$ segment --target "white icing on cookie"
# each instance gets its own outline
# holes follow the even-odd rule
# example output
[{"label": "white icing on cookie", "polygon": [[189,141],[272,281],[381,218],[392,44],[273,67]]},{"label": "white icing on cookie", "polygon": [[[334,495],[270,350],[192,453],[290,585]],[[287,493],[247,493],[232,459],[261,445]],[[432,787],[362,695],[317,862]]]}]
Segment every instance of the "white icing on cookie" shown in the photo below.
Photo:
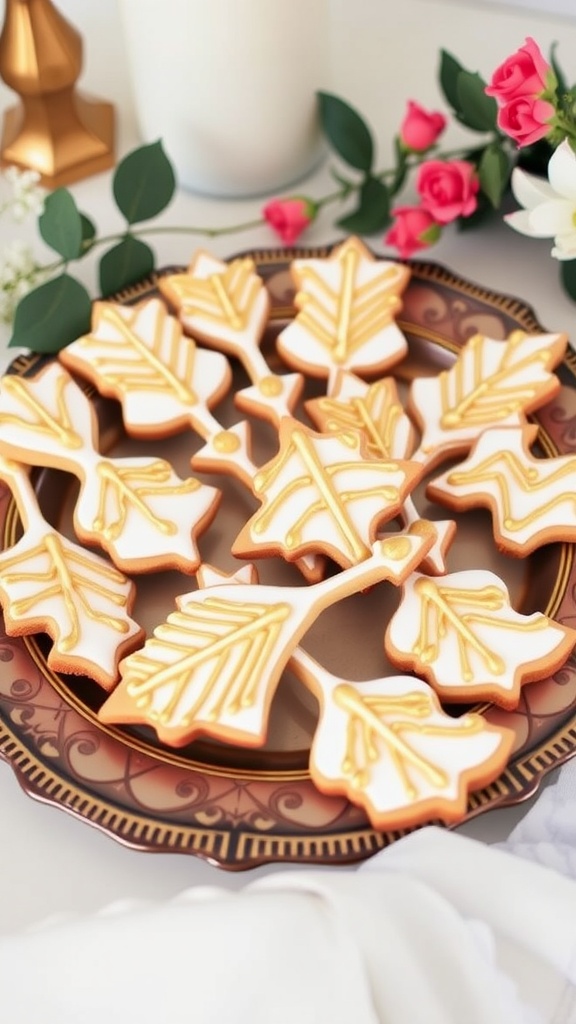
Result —
[{"label": "white icing on cookie", "polygon": [[499,547],[516,555],[524,555],[551,541],[576,541],[576,455],[542,459],[533,457],[528,446],[535,439],[538,429],[535,425],[522,428],[493,429],[485,432],[479,439],[469,457],[429,484],[426,493],[432,498],[457,509],[485,506],[492,512],[495,537]]},{"label": "white icing on cookie", "polygon": [[[340,370],[331,374],[328,395],[307,401],[304,407],[320,431],[329,432],[359,431],[365,439],[366,452],[375,459],[408,459],[414,447],[415,432],[409,417],[404,413],[394,378],[383,378],[369,385],[353,374]],[[427,556],[425,568],[434,575],[441,575],[447,571],[446,556],[455,534],[456,524],[451,519],[434,522],[438,538]],[[400,514],[404,525],[419,521],[420,515],[411,497],[406,497]]]},{"label": "white icing on cookie", "polygon": [[379,525],[397,515],[405,496],[420,476],[416,464],[399,460],[380,461],[367,459],[359,433],[326,435],[315,433],[294,420],[284,420],[281,425],[279,454],[259,470],[254,482],[255,493],[261,498],[262,507],[247,523],[231,548],[235,555],[252,557],[262,550],[280,551],[290,561],[309,551],[322,550],[344,567],[366,558]]},{"label": "white icing on cookie", "polygon": [[479,569],[457,572],[434,580],[415,572],[404,584],[401,604],[388,625],[385,644],[388,655],[394,663],[423,675],[444,698],[452,700],[488,699],[510,708],[517,706],[522,682],[545,677],[565,661],[576,640],[576,632],[554,622],[540,612],[523,616],[511,607],[507,587],[495,573]]},{"label": "white icing on cookie", "polygon": [[16,544],[0,554],[0,591],[6,629],[9,635],[16,635],[45,632],[55,641],[47,656],[48,665],[56,671],[89,675],[106,689],[111,689],[118,677],[117,661],[143,639],[144,632],[130,616],[135,597],[134,584],[105,560],[73,543],[50,526],[41,515],[25,469],[0,457],[0,476],[12,490],[24,527],[24,534]]},{"label": "white icing on cookie", "polygon": [[561,384],[551,370],[561,361],[566,349],[567,337],[563,334],[528,335],[521,331],[515,331],[504,341],[492,339],[480,334],[474,335],[466,344],[452,367],[436,376],[413,380],[410,393],[410,407],[422,430],[421,446],[413,457],[431,465],[450,453],[465,452],[484,430],[497,426],[510,426],[525,423],[525,414],[546,403],[556,392]]},{"label": "white icing on cookie", "polygon": [[199,347],[183,333],[181,324],[176,318],[169,315],[162,300],[151,298],[132,307],[99,301],[94,304],[91,333],[81,337],[59,353],[59,359],[66,366],[91,380],[102,394],[119,398],[122,405],[123,419],[127,432],[135,436],[156,437],[191,426],[203,434],[205,430],[206,411],[225,394],[231,383],[231,372],[226,356]]},{"label": "white icing on cookie", "polygon": [[431,538],[417,533],[376,542],[373,552],[364,562],[311,587],[291,587],[231,584],[186,594],[177,599],[178,612],[173,612],[141,649],[120,663],[122,681],[99,712],[103,722],[148,722],[163,742],[179,747],[201,734],[247,746],[259,746],[264,742],[270,703],[289,655],[319,613],[335,602],[381,580],[401,581],[420,560]]},{"label": "white icing on cookie", "polygon": [[227,262],[220,261],[200,250],[195,256],[186,273],[160,277],[158,283],[162,294],[175,305],[182,323],[193,336],[201,338],[205,343],[240,360],[251,376],[260,379],[270,372],[259,350],[270,307],[270,299],[261,279],[255,272],[253,259],[242,258]]},{"label": "white icing on cookie", "polygon": [[256,416],[269,422],[274,426],[279,427],[282,418],[293,415],[304,385],[304,377],[300,374],[290,374],[280,375],[268,373],[252,385],[236,392],[234,398],[235,405],[243,412]]},{"label": "white icing on cookie", "polygon": [[178,568],[193,572],[200,560],[194,538],[214,517],[221,492],[190,477],[183,481],[165,460],[150,458],[117,459],[101,457],[95,449],[97,442],[96,419],[89,401],[63,368],[54,363],[34,379],[4,377],[0,389],[0,440],[7,455],[33,465],[40,464],[64,468],[80,478],[81,488],[74,514],[75,529],[83,542],[103,546],[118,567],[130,573],[163,568]]},{"label": "white icing on cookie", "polygon": [[465,811],[468,791],[492,781],[503,768],[512,745],[513,733],[492,727],[478,714],[467,714],[457,718],[444,714],[432,689],[423,681],[407,676],[397,676],[353,682],[332,675],[299,648],[292,654],[290,669],[315,693],[320,705],[320,716],[310,752],[310,770],[313,780],[322,792],[345,794],[351,801],[364,807],[376,829],[397,829],[439,818],[449,821],[457,820]]},{"label": "white icing on cookie", "polygon": [[400,295],[408,284],[410,270],[401,264],[375,258],[358,239],[351,238],[335,249],[329,258],[295,259],[290,268],[298,289],[294,301],[299,313],[278,336],[277,347],[280,355],[288,365],[318,377],[327,377],[333,367],[365,373],[382,372],[403,358],[407,351],[406,339],[394,320],[401,308]]}]

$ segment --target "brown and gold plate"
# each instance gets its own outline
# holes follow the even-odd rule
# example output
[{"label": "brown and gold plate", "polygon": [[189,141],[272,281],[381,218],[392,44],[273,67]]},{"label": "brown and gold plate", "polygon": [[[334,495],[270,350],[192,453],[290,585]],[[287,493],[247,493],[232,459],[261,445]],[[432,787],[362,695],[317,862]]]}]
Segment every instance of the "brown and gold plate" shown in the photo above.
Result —
[{"label": "brown and gold plate", "polygon": [[[243,869],[273,861],[343,864],[368,857],[401,835],[372,830],[363,812],[343,798],[322,795],[312,783],[307,768],[308,748],[317,717],[313,698],[286,672],[275,698],[266,746],[258,752],[200,741],[177,751],[161,745],[150,729],[104,727],[95,714],[105,695],[89,680],[56,675],[47,667],[45,637],[12,638],[0,635],[0,756],[12,767],[27,794],[72,813],[135,849],[195,854],[228,869]],[[444,368],[474,332],[501,339],[517,328],[533,333],[543,331],[527,304],[465,281],[438,264],[414,262],[399,322],[409,341],[409,357],[400,367],[398,381]],[[464,821],[494,808],[518,803],[533,793],[546,773],[576,753],[576,662],[573,657],[555,676],[524,687],[519,707],[511,713],[486,704],[480,710],[492,721],[512,728],[516,736],[513,753],[504,772],[493,784],[471,795]],[[458,517],[457,539],[450,555],[450,568],[492,568],[507,582],[515,608],[525,612],[540,610],[568,626],[576,626],[576,569],[572,544],[549,545],[527,559],[506,558],[495,549],[488,514],[479,510]],[[393,594],[388,607],[363,594],[322,615],[304,644],[328,668],[354,680],[384,675],[387,670],[383,647],[384,628],[394,608]],[[535,415],[542,455],[576,452],[576,359],[571,350],[558,371],[562,386],[556,398]],[[295,256],[325,256],[329,248],[310,250],[269,250],[250,253],[271,294],[272,313],[264,348],[270,363],[275,363],[274,337],[294,313],[288,262]],[[200,544],[203,559],[230,573],[234,565],[229,543],[255,507],[255,500],[235,482],[207,476],[225,492],[221,511]],[[157,573],[137,579],[139,595],[135,614],[149,632],[169,613],[175,595],[194,588],[190,578],[177,573]],[[66,475],[49,469],[35,474],[35,485],[45,517],[71,536],[74,485]],[[123,434],[116,403],[94,397],[105,445],[116,454],[150,450],[151,443],[129,441]],[[172,460],[178,471],[188,470],[190,456],[202,442],[188,433],[152,445],[155,453]],[[9,490],[0,486],[0,526],[3,549],[10,547],[19,535],[18,513]],[[261,574],[265,582],[303,582],[294,568],[271,558]],[[254,423],[256,464],[275,450],[272,428]],[[131,302],[156,294],[156,276],[116,298]],[[427,518],[447,518],[445,511],[426,502],[421,488],[416,497],[419,509]],[[36,372],[41,356],[16,359],[11,371],[23,374]],[[229,399],[218,407],[218,419],[227,424],[242,418]],[[249,383],[238,369],[237,386]]]}]

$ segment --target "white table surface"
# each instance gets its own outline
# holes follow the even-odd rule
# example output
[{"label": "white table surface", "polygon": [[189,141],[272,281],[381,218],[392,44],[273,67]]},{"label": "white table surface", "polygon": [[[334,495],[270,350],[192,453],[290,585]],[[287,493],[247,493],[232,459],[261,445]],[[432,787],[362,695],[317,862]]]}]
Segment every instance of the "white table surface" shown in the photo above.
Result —
[{"label": "white table surface", "polygon": [[[493,68],[532,34],[545,51],[555,39],[567,74],[576,80],[576,20],[492,5],[454,0],[405,0],[393,8],[381,0],[333,0],[332,39],[333,67],[331,89],[353,102],[371,120],[384,162],[407,99],[416,98],[426,106],[443,109],[436,81],[439,48],[445,47],[470,68],[488,76]],[[128,849],[84,823],[24,796],[9,767],[0,763],[0,931],[7,931],[61,910],[88,911],[122,897],[163,898],[196,883],[238,887],[255,874],[224,872],[186,855],[145,854]],[[542,324],[549,330],[564,330],[576,340],[576,306],[567,300],[558,282],[558,264],[549,258],[550,243],[524,240],[497,220],[491,227],[462,235],[448,229],[438,245],[426,255],[484,286],[529,300]],[[138,138],[115,0],[62,0],[57,4],[83,34],[85,43],[85,71],[80,85],[87,90],[112,101],[117,105],[120,155],[134,146]],[[161,223],[220,225],[248,220],[258,215],[263,200],[211,200],[180,191]],[[110,174],[103,174],[72,186],[79,206],[96,220],[101,233],[120,227],[110,195]],[[489,843],[504,838],[525,809],[491,812],[465,827],[464,831]],[[208,246],[215,255],[226,256],[240,249],[273,245],[277,242],[266,227],[214,241]],[[165,235],[154,239],[158,265],[189,261],[195,242],[180,236]],[[340,237],[333,227],[334,211],[327,209],[301,240],[314,246]],[[299,184],[296,191],[318,197],[330,188],[329,160],[310,179]],[[95,294],[96,282],[93,264],[78,266],[78,274]],[[18,234],[17,229],[0,221],[0,248]],[[31,227],[20,230],[21,237],[33,240],[39,256],[43,249]],[[13,102],[14,96],[0,84],[0,111]],[[5,358],[9,331],[0,330],[0,358]],[[385,251],[379,238],[369,240],[376,252]],[[271,866],[257,871],[285,870],[283,866]]]}]

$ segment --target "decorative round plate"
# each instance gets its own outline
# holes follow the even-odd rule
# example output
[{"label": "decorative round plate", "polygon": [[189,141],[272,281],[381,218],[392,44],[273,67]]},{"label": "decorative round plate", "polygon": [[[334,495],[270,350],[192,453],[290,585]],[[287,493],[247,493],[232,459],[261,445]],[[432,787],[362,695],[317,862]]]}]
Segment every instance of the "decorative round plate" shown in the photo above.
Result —
[{"label": "decorative round plate", "polygon": [[[131,847],[149,851],[191,853],[230,869],[243,869],[272,861],[344,864],[367,857],[401,835],[372,830],[363,812],[343,798],[321,795],[312,783],[307,770],[307,752],[317,716],[313,699],[287,673],[275,698],[267,747],[252,752],[201,741],[176,751],[161,745],[149,729],[104,727],[95,716],[104,694],[91,681],[55,675],[46,665],[44,637],[10,638],[0,633],[0,755],[11,765],[27,794],[71,812]],[[399,322],[409,341],[410,357],[401,367],[402,377],[439,372],[474,332],[502,339],[515,329],[542,331],[531,309],[523,303],[472,284],[434,263],[414,263]],[[465,820],[494,808],[519,802],[534,792],[545,773],[576,753],[576,663],[573,658],[552,677],[525,687],[518,710],[509,713],[487,704],[480,709],[491,721],[512,727],[516,735],[513,754],[504,772],[493,784],[471,795]],[[494,546],[486,512],[461,515],[449,569],[473,567],[494,568],[508,583],[515,608],[528,612],[539,609],[569,626],[576,625],[576,573],[573,545],[549,545],[527,559],[504,558]],[[304,644],[327,666],[353,679],[383,674],[382,638],[389,610],[363,605],[364,596],[341,603],[347,608],[321,616]],[[541,452],[546,456],[576,452],[576,359],[571,351],[558,371],[562,386],[557,397],[537,414]],[[329,248],[313,250],[282,250],[250,252],[271,294],[273,309],[265,347],[269,363],[275,360],[273,338],[294,313],[288,261],[295,256],[327,256]],[[203,558],[230,572],[233,562],[229,549],[234,529],[254,511],[254,500],[236,484],[213,479],[226,490],[222,506],[230,511],[199,541]],[[170,612],[174,595],[190,588],[189,578],[167,573],[141,577],[136,615],[149,631]],[[46,470],[36,474],[36,489],[45,516],[65,532],[70,532],[73,486],[65,475]],[[120,455],[135,447],[122,436],[115,403],[96,400],[107,445]],[[9,490],[0,489],[0,535],[3,549],[13,545],[18,535],[18,514]],[[154,451],[187,468],[196,441],[187,435],[154,445]],[[129,303],[155,293],[155,277],[115,298]],[[269,427],[256,427],[255,462],[261,461],[273,441]],[[22,357],[13,364],[13,372],[28,374],[37,370],[40,357]],[[446,518],[442,508],[428,506],[420,494],[419,508],[429,518]],[[231,401],[217,409],[220,421],[238,420]],[[247,383],[239,370],[238,384]]]}]

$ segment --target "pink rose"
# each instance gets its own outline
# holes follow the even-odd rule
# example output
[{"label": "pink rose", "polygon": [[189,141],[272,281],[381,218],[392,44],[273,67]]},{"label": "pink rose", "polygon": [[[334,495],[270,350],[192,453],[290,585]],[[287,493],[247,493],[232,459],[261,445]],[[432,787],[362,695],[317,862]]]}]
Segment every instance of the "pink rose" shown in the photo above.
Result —
[{"label": "pink rose", "polygon": [[446,125],[446,118],[439,112],[429,112],[413,101],[408,101],[407,110],[400,127],[400,140],[408,148],[419,153],[428,149],[434,144]]},{"label": "pink rose", "polygon": [[551,76],[551,67],[544,58],[537,44],[532,38],[528,37],[525,43],[516,53],[509,57],[495,70],[490,83],[484,91],[489,95],[495,97],[500,104],[507,103],[511,100],[521,96],[538,96],[546,90],[548,82]]},{"label": "pink rose", "polygon": [[529,96],[515,98],[500,108],[498,112],[497,122],[500,129],[512,138],[519,147],[527,146],[545,137],[551,129],[551,121],[555,115],[555,110],[552,104],[546,101]]},{"label": "pink rose", "polygon": [[265,219],[286,245],[292,245],[316,216],[317,206],[313,201],[305,197],[294,196],[281,199],[273,199],[264,207],[262,212]]},{"label": "pink rose", "polygon": [[455,160],[451,161],[431,161],[421,163],[417,178],[417,189],[421,197],[422,205],[438,223],[446,224],[461,216],[466,217],[471,215],[477,207],[476,195],[479,189],[479,183],[474,166],[466,161]]},{"label": "pink rose", "polygon": [[430,213],[421,207],[399,207],[392,210],[392,214],[395,218],[395,222],[386,235],[384,240],[385,244],[395,247],[402,258],[408,258],[414,253],[428,247],[436,242],[440,236],[441,228]]}]

